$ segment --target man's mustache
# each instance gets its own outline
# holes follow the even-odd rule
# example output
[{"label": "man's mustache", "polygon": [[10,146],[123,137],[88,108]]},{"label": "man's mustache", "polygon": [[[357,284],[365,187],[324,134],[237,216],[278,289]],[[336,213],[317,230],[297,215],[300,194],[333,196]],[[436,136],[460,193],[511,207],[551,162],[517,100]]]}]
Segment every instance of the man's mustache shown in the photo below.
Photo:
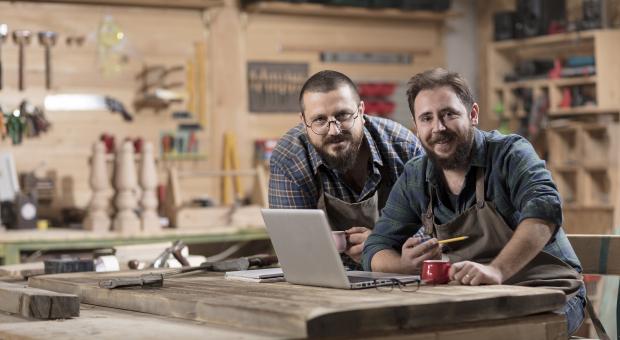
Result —
[{"label": "man's mustache", "polygon": [[350,140],[352,135],[348,132],[344,131],[337,135],[327,136],[324,141],[323,144],[327,144],[338,143],[344,141]]},{"label": "man's mustache", "polygon": [[429,140],[429,144],[432,145],[440,143],[445,143],[450,142],[456,138],[456,133],[449,131],[444,131],[438,133],[432,138]]}]

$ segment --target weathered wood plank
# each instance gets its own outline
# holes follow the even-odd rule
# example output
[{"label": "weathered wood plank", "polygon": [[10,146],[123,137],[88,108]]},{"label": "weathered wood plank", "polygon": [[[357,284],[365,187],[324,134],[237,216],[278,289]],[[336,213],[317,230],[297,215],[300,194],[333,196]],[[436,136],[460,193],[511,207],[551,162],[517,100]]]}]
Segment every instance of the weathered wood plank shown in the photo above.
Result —
[{"label": "weathered wood plank", "polygon": [[555,310],[564,304],[564,295],[560,292],[544,289],[510,286],[487,286],[473,287],[453,285],[433,286],[424,286],[416,293],[401,292],[397,290],[387,293],[372,289],[353,291],[294,285],[286,283],[258,284],[225,280],[222,276],[213,273],[167,279],[162,289],[147,289],[135,288],[110,290],[98,288],[96,283],[104,278],[133,275],[137,272],[128,273],[90,274],[84,273],[49,275],[31,278],[30,285],[60,292],[77,294],[85,303],[208,322],[252,330],[277,332],[282,335],[298,337],[315,336],[350,336],[385,331],[404,330],[455,323],[511,318]]},{"label": "weathered wood plank", "polygon": [[[277,335],[252,331],[236,330],[207,323],[153,315],[90,305],[81,305],[82,311],[80,318],[70,319],[63,322],[47,321],[28,322],[22,318],[0,314],[0,339],[48,339],[52,337],[62,339],[81,339],[90,338],[95,334],[96,338],[109,339],[202,339],[275,339]],[[417,329],[412,332],[402,331],[387,333],[367,334],[363,337],[367,339],[448,340],[500,339],[507,340],[517,339],[521,340],[542,339],[553,340],[566,338],[566,327],[564,318],[558,314],[545,313],[545,314],[492,322],[479,322]]]},{"label": "weathered wood plank", "polygon": [[43,319],[54,319],[75,317],[79,316],[79,298],[75,295],[58,293],[41,289],[26,287],[23,285],[10,283],[0,282],[0,310],[30,318]]},{"label": "weathered wood plank", "polygon": [[620,235],[598,235],[576,234],[569,234],[568,238],[580,261],[583,268],[583,272],[587,274],[597,274],[620,275]]},{"label": "weathered wood plank", "polygon": [[5,276],[10,277],[16,279],[26,279],[31,276],[40,275],[44,274],[44,262],[35,262],[33,263],[27,263],[11,265],[6,265],[0,266],[0,276]]}]

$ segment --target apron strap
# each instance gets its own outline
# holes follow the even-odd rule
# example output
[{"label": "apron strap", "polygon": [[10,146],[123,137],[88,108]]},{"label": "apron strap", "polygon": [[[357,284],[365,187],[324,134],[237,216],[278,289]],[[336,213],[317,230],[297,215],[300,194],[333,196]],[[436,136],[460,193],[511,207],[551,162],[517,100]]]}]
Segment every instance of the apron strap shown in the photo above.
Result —
[{"label": "apron strap", "polygon": [[425,234],[428,235],[433,235],[434,231],[434,224],[433,203],[433,198],[434,190],[433,190],[431,185],[429,185],[429,204],[427,208],[427,210],[423,219],[422,218],[425,230]]},{"label": "apron strap", "polygon": [[595,312],[592,304],[586,294],[586,308],[594,327],[598,337],[602,340],[610,340],[610,338],[603,326],[602,323]]},{"label": "apron strap", "polygon": [[480,208],[484,207],[485,201],[485,187],[484,183],[485,177],[485,173],[484,168],[481,167],[477,169],[476,178],[476,200],[478,208]]}]

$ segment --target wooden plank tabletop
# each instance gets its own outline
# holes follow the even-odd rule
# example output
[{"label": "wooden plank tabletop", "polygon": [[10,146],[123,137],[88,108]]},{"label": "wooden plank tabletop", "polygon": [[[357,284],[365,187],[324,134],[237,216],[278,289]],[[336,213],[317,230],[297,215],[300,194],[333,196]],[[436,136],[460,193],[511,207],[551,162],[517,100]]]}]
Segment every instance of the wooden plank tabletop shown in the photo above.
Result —
[{"label": "wooden plank tabletop", "polygon": [[[271,339],[288,338],[273,334],[251,331],[238,330],[202,322],[186,320],[85,304],[81,304],[81,317],[59,321],[34,321],[0,312],[0,339],[46,340],[51,338],[67,340],[98,339],[147,339],[151,340],[162,339],[205,340],[218,339]],[[390,339],[397,340],[470,340],[491,339],[514,340],[554,340],[567,338],[565,319],[557,314],[545,313],[532,316],[489,322],[476,322],[438,328],[421,328],[408,333],[405,331],[388,334],[384,333],[363,338],[382,340]]]},{"label": "wooden plank tabletop", "polygon": [[140,271],[120,273],[86,273],[45,275],[31,278],[29,284],[34,287],[78,295],[83,303],[206,322],[246,330],[275,333],[286,337],[345,336],[375,334],[383,332],[470,322],[507,319],[551,311],[563,306],[565,299],[563,293],[547,289],[510,286],[484,286],[474,287],[453,285],[423,286],[415,293],[398,291],[384,292],[371,289],[353,291],[295,285],[284,283],[253,283],[225,280],[221,274],[209,273],[166,279],[163,288],[152,289],[130,288],[109,290],[97,287],[98,281],[105,278],[140,275]]}]

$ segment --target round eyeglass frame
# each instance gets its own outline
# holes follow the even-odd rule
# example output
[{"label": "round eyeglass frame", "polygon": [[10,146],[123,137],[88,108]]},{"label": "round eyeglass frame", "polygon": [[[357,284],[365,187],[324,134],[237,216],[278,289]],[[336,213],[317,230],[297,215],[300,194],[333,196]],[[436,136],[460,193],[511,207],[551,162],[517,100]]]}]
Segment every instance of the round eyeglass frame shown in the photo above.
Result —
[{"label": "round eyeglass frame", "polygon": [[[346,120],[342,122],[336,119],[328,120],[326,127],[325,132],[321,133],[317,132],[312,126],[313,122],[309,124],[305,122],[305,114],[304,117],[304,123],[306,126],[308,128],[316,134],[322,136],[328,135],[331,128],[331,125],[333,122],[340,131],[347,131],[351,129],[355,126],[355,122],[359,115],[360,108],[360,104],[358,104],[356,112],[353,114]],[[343,128],[342,123],[352,122],[350,127]]]},{"label": "round eyeglass frame", "polygon": [[398,287],[400,291],[405,292],[415,292],[419,290],[421,284],[421,280],[416,280],[409,282],[405,282],[395,278],[390,278],[391,284],[381,284],[378,280],[374,280],[376,290],[383,292],[390,292],[394,289],[394,285]]}]

